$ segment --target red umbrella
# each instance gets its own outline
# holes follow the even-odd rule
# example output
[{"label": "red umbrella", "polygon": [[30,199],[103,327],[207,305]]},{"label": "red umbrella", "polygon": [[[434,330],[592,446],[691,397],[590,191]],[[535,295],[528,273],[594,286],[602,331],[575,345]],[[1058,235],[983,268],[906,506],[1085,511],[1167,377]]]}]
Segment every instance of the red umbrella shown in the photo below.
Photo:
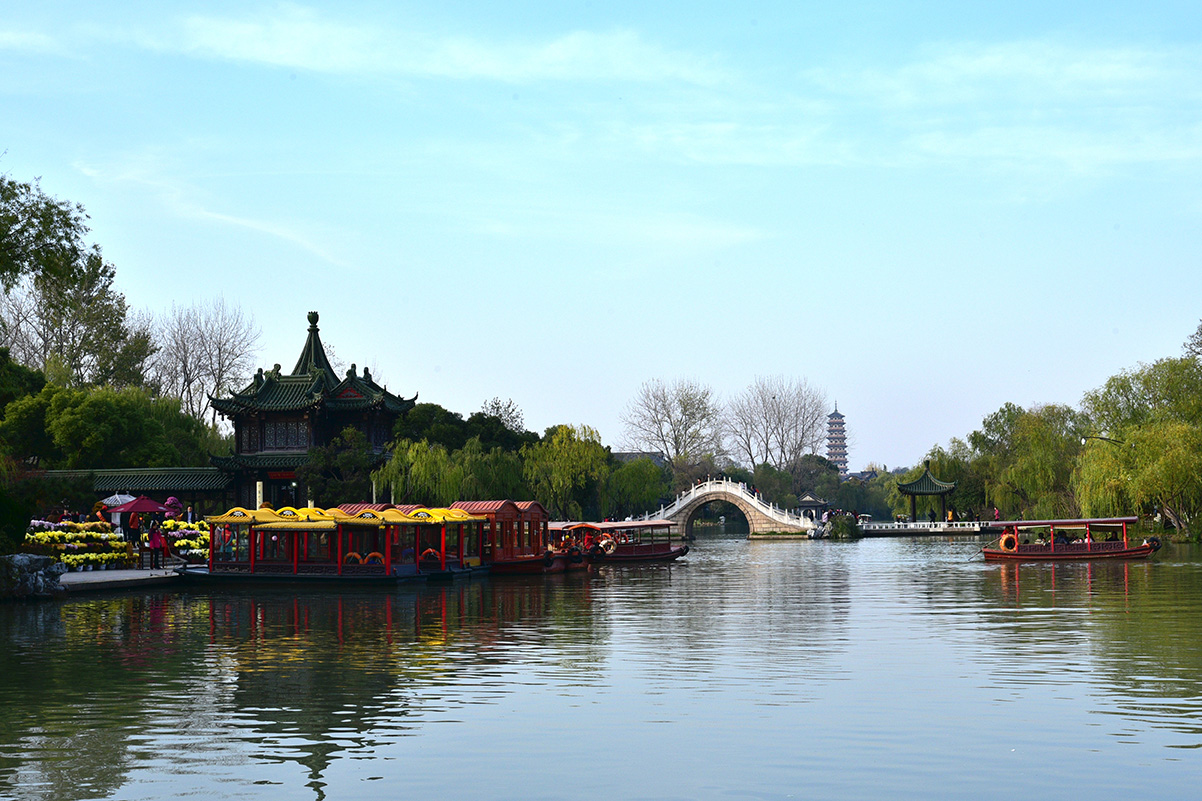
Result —
[{"label": "red umbrella", "polygon": [[133,512],[144,513],[164,513],[170,511],[167,507],[145,496],[139,496],[133,500],[107,510],[111,513],[116,513],[121,514]]}]

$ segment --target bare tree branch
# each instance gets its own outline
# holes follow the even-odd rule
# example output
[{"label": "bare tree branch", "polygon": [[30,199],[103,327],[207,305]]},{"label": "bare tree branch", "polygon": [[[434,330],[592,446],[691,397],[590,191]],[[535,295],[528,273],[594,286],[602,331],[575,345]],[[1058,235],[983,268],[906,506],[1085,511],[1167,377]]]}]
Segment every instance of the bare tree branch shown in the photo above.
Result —
[{"label": "bare tree branch", "polygon": [[726,436],[734,453],[751,469],[765,463],[779,470],[792,471],[803,455],[818,452],[824,433],[823,424],[827,407],[827,398],[823,391],[810,385],[803,379],[788,380],[781,376],[769,377],[756,377],[752,385],[728,404],[726,411]]},{"label": "bare tree branch", "polygon": [[630,402],[622,418],[626,428],[625,445],[635,450],[658,451],[668,458],[677,472],[707,458],[723,454],[721,407],[710,386],[686,379],[678,380],[670,385],[656,378],[643,384],[635,398]]},{"label": "bare tree branch", "polygon": [[240,307],[227,305],[222,296],[186,307],[173,306],[157,326],[158,351],[154,372],[164,394],[178,397],[188,413],[202,420],[209,411],[213,425],[218,423],[216,412],[208,409],[208,398],[228,393],[251,373],[261,334],[251,319],[245,316]]}]

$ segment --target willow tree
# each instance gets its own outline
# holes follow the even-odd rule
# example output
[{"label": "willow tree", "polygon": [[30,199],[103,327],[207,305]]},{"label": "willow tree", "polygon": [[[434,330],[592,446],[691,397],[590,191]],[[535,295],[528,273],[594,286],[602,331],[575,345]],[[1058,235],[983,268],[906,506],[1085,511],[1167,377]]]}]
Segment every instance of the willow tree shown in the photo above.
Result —
[{"label": "willow tree", "polygon": [[1008,403],[984,419],[981,429],[970,434],[968,440],[973,452],[969,471],[974,486],[982,489],[984,502],[995,505],[1011,514],[1038,517],[1065,517],[1079,514],[1079,508],[1070,483],[1081,447],[1080,439],[1090,426],[1086,416],[1068,406],[1051,404],[1024,409],[1012,403]]},{"label": "willow tree", "polygon": [[578,519],[583,514],[582,492],[592,484],[602,481],[606,475],[608,454],[601,444],[598,432],[585,425],[576,426],[560,425],[552,428],[539,444],[523,446],[521,453],[524,463],[524,475],[537,500],[561,520]]},{"label": "willow tree", "polygon": [[452,454],[452,461],[461,474],[462,479],[457,500],[512,499],[526,498],[529,493],[525,485],[522,461],[518,453],[495,447],[486,450],[479,437],[473,437],[460,449]]},{"label": "willow tree", "polygon": [[1202,425],[1174,420],[1164,420],[1117,431],[1126,439],[1088,440],[1073,482],[1084,512],[1091,515],[1129,514],[1141,510],[1160,514],[1175,528],[1184,534],[1198,536],[1190,527],[1202,510]]},{"label": "willow tree", "polygon": [[382,488],[393,503],[415,503],[433,507],[444,507],[458,500],[463,480],[462,470],[454,463],[449,452],[440,444],[432,444],[425,440],[416,442],[403,439],[394,443],[390,449],[390,458],[371,475],[378,489]]}]

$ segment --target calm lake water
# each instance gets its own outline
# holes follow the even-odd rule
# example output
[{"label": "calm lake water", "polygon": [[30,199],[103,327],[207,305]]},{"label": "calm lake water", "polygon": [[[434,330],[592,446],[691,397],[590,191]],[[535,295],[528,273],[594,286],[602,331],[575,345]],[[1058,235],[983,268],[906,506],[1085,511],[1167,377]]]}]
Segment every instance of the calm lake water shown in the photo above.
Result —
[{"label": "calm lake water", "polygon": [[59,603],[0,605],[0,799],[446,799],[515,798],[1110,799],[1195,797],[1202,769],[1202,550],[1169,545],[1148,563],[1002,567],[971,559],[980,541],[767,542],[702,538],[686,559],[670,567],[603,568],[589,575],[470,581],[447,586],[352,592],[181,592],[98,596]]}]

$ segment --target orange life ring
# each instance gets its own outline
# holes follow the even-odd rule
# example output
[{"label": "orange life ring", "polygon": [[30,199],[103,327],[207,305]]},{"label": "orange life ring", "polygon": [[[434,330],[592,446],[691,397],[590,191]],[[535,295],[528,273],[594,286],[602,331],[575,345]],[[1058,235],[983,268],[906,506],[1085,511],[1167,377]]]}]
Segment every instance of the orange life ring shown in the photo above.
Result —
[{"label": "orange life ring", "polygon": [[384,558],[382,554],[378,552],[372,552],[363,558],[362,564],[372,564],[374,559],[376,564],[383,564]]},{"label": "orange life ring", "polygon": [[629,542],[629,536],[623,533],[617,534],[615,539],[618,544],[625,544]]},{"label": "orange life ring", "polygon": [[431,548],[429,548],[422,552],[421,557],[422,560],[433,559],[440,560],[440,553]]},{"label": "orange life ring", "polygon": [[345,555],[344,559],[344,563],[351,563],[353,558],[354,563],[359,564],[363,564],[363,558],[356,552],[350,552]]},{"label": "orange life ring", "polygon": [[999,546],[1001,550],[1008,552],[1016,552],[1018,543],[1016,535],[1012,533],[1006,533],[999,539]]}]

